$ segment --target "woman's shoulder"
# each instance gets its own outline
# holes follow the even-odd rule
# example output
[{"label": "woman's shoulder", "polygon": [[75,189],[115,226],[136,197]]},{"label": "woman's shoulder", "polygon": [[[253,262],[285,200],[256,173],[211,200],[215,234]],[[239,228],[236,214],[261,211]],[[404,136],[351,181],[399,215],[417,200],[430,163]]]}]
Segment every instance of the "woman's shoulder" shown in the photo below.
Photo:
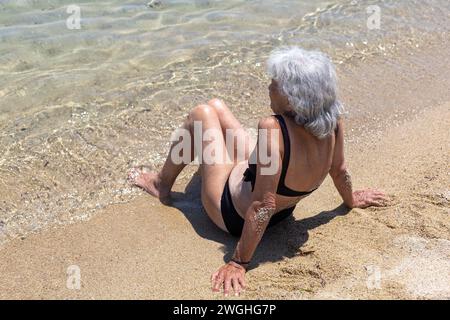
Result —
[{"label": "woman's shoulder", "polygon": [[261,118],[258,123],[258,128],[261,129],[275,129],[279,128],[279,125],[277,119],[273,116],[266,116],[268,117]]}]

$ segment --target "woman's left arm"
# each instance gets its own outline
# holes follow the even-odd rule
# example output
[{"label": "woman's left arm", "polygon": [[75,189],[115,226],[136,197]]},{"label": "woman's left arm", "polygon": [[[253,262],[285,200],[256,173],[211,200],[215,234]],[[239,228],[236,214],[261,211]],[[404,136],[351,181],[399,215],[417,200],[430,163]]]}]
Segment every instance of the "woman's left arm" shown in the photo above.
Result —
[{"label": "woman's left arm", "polygon": [[277,121],[272,117],[260,120],[258,127],[257,166],[257,173],[255,185],[252,195],[252,202],[246,213],[242,234],[231,260],[212,275],[213,291],[218,291],[223,287],[225,297],[233,290],[237,296],[245,286],[245,275],[246,269],[269,223],[271,217],[276,211],[276,191],[281,171],[280,138],[280,130]]}]

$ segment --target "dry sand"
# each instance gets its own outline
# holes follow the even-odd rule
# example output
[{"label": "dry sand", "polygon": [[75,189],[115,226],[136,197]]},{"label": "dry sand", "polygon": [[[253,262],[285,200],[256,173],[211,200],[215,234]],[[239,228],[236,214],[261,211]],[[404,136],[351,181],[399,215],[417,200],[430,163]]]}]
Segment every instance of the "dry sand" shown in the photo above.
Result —
[{"label": "dry sand", "polygon": [[[355,114],[348,132],[347,156],[356,188],[378,187],[386,191],[393,199],[387,208],[356,209],[349,211],[343,205],[329,178],[317,192],[297,205],[294,218],[284,222],[268,231],[257,251],[252,268],[247,274],[248,288],[242,299],[267,298],[281,299],[352,298],[384,298],[407,299],[450,298],[450,191],[449,187],[450,101],[448,90],[449,49],[442,45],[441,50],[428,48],[413,56],[407,55],[391,60],[382,60],[342,70],[343,99],[367,112],[354,108]],[[222,298],[210,291],[209,277],[233,252],[237,240],[216,228],[202,211],[198,198],[198,179],[194,178],[184,191],[183,181],[177,184],[175,207],[165,207],[145,194],[129,204],[112,206],[100,212],[90,221],[52,228],[25,238],[11,241],[0,249],[0,298],[50,299],[179,298],[201,299]],[[66,287],[67,267],[78,265],[81,271],[81,290],[71,290]],[[384,73],[389,81],[380,83],[362,75],[371,72]],[[430,55],[434,57],[432,67],[424,63]],[[370,109],[371,104],[379,104],[375,111]],[[392,117],[384,120],[383,112]]]}]

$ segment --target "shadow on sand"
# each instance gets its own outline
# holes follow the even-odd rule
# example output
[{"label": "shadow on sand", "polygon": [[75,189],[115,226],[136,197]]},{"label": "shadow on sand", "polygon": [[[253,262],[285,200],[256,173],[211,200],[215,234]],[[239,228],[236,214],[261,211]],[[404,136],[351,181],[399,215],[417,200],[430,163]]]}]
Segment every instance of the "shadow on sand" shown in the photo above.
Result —
[{"label": "shadow on sand", "polygon": [[[256,268],[260,263],[281,261],[285,257],[290,258],[296,256],[299,252],[300,248],[308,241],[309,236],[308,231],[318,227],[327,223],[336,217],[345,215],[351,210],[343,204],[338,207],[330,211],[323,211],[315,216],[299,220],[295,220],[293,216],[288,218],[267,230],[253,257],[250,268]],[[199,175],[195,174],[186,187],[184,192],[173,192],[173,200],[170,206],[180,210],[185,216],[191,224],[196,233],[203,238],[223,244],[222,250],[224,253],[224,262],[229,261],[235,249],[238,239],[219,229],[208,217],[202,206],[200,198],[201,180]]]}]

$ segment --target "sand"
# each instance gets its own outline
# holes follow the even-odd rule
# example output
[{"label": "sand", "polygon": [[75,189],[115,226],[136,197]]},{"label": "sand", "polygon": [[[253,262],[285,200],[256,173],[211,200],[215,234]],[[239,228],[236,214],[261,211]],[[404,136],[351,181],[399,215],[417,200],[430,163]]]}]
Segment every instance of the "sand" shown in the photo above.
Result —
[{"label": "sand", "polygon": [[[248,287],[240,299],[270,298],[277,299],[411,299],[450,298],[450,192],[449,185],[450,115],[448,47],[444,45],[438,50],[431,47],[390,58],[384,58],[342,69],[343,100],[352,105],[353,117],[347,133],[347,156],[356,189],[378,186],[393,198],[388,207],[349,210],[342,206],[339,196],[328,178],[320,189],[297,206],[294,218],[284,222],[267,232],[255,255],[251,270],[247,273]],[[145,194],[130,203],[112,206],[100,211],[89,221],[50,228],[23,238],[10,241],[0,249],[0,299],[7,299],[214,299],[223,297],[210,291],[210,275],[228,259],[234,250],[236,239],[219,230],[206,217],[198,200],[198,176],[186,188],[184,180],[177,182],[174,207],[164,206]],[[67,268],[78,265],[81,276],[81,289],[67,288]],[[387,81],[375,83],[369,72],[385,73]],[[429,64],[423,63],[426,57],[434,57]],[[377,104],[378,108],[370,109],[371,104]],[[187,172],[192,173],[196,168],[190,167]]]}]

